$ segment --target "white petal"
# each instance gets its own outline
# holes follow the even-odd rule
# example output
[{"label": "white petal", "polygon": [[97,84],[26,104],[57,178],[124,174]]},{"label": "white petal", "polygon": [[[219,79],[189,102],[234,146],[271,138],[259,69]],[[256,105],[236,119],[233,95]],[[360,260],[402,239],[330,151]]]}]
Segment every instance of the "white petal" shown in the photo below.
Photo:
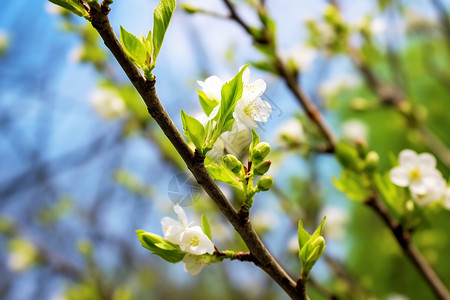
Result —
[{"label": "white petal", "polygon": [[416,166],[418,160],[418,156],[417,153],[409,149],[407,149],[402,151],[401,151],[399,155],[399,159],[400,165],[405,166]]},{"label": "white petal", "polygon": [[199,226],[195,226],[188,228],[182,233],[180,243],[180,249],[191,254],[198,255],[204,254],[208,252],[210,254],[214,252],[214,247],[212,243]]},{"label": "white petal", "polygon": [[434,156],[429,153],[423,153],[418,156],[418,163],[421,168],[428,169],[434,169],[436,166],[436,160]]},{"label": "white petal", "polygon": [[409,187],[411,191],[411,193],[415,194],[422,195],[426,194],[427,192],[428,187],[427,186],[423,181],[420,180],[411,182]]},{"label": "white petal", "polygon": [[259,79],[255,81],[255,82],[247,84],[244,85],[243,98],[253,99],[262,95],[264,92],[266,88],[266,84],[263,79]]},{"label": "white petal", "polygon": [[403,166],[399,166],[394,168],[390,171],[390,178],[391,182],[398,186],[405,187],[409,185],[410,184],[409,175],[409,170]]},{"label": "white petal", "polygon": [[181,242],[182,237],[183,233],[185,230],[186,229],[182,226],[172,225],[174,226],[169,226],[164,235],[164,238],[173,243],[179,245]]},{"label": "white petal", "polygon": [[[244,84],[247,84],[249,82],[250,78],[250,69],[247,67],[244,71],[242,75],[242,80]],[[242,67],[241,68],[242,70]]]},{"label": "white petal", "polygon": [[186,254],[184,258],[183,259],[184,267],[185,271],[190,273],[193,276],[199,274],[206,264],[197,257],[194,255]]},{"label": "white petal", "polygon": [[[238,110],[237,107],[234,113],[233,114],[233,118],[234,116],[235,120],[244,124],[249,127],[251,127],[258,128],[258,124],[249,116],[246,115],[243,110]],[[238,102],[239,104],[239,101]]]},{"label": "white petal", "polygon": [[183,208],[178,204],[174,205],[174,210],[178,217],[178,218],[183,226],[187,226],[188,222],[187,217],[185,213]]},{"label": "white petal", "polygon": [[161,220],[162,231],[164,235],[166,235],[166,231],[172,226],[181,226],[181,224],[180,222],[169,217],[163,217]]}]

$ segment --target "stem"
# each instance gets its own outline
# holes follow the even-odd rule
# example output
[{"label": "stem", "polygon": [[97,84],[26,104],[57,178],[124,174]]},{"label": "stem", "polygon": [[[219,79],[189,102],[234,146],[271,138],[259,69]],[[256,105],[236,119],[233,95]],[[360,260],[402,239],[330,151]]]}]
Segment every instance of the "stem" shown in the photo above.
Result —
[{"label": "stem", "polygon": [[450,300],[450,294],[446,287],[431,267],[418,250],[411,242],[410,233],[404,230],[403,227],[394,220],[389,213],[387,208],[377,196],[373,196],[366,201],[367,205],[373,208],[376,213],[382,218],[384,222],[391,231],[405,254],[413,263],[423,278],[432,289],[438,299],[446,300]]},{"label": "stem", "polygon": [[110,50],[124,71],[143,99],[150,114],[158,124],[176,149],[198,182],[215,203],[222,213],[229,221],[240,235],[246,244],[255,259],[255,264],[265,271],[292,299],[308,299],[298,292],[296,283],[277,262],[266,248],[248,220],[243,220],[235,209],[226,198],[211,177],[205,168],[202,157],[196,153],[194,153],[174,124],[164,108],[157,95],[155,89],[155,81],[150,82],[146,80],[137,69],[125,53],[110,24],[107,15],[102,14],[97,12],[91,21],[93,26],[99,33],[105,44]]}]

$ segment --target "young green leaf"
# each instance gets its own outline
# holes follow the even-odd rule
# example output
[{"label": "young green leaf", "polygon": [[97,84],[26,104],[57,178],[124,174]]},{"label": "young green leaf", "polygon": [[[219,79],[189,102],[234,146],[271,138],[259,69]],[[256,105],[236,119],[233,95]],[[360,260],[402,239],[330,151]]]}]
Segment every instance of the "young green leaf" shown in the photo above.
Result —
[{"label": "young green leaf", "polygon": [[88,19],[89,18],[89,14],[87,11],[79,1],[75,0],[49,0],[49,1],[66,9],[77,15]]},{"label": "young green leaf", "polygon": [[218,181],[226,183],[235,187],[241,190],[243,190],[243,186],[242,182],[239,181],[235,174],[231,173],[228,169],[223,166],[211,162],[209,163],[205,163],[205,166],[207,170],[211,176],[215,181]]},{"label": "young green leaf", "polygon": [[193,143],[196,148],[200,151],[202,150],[202,146],[205,138],[205,130],[202,124],[196,119],[188,115],[182,110],[181,111],[181,115],[183,126],[185,133],[186,137]]},{"label": "young green leaf", "polygon": [[153,61],[156,61],[162,45],[166,31],[169,25],[172,16],[176,6],[175,0],[162,0],[157,6],[154,11],[153,41],[153,58],[152,56]]},{"label": "young green leaf", "polygon": [[146,59],[147,51],[146,53],[146,48],[140,39],[128,32],[120,25],[120,39],[126,53],[134,62],[140,69],[143,69]]},{"label": "young green leaf", "polygon": [[211,241],[212,241],[212,236],[211,229],[209,223],[205,214],[202,214],[201,219],[203,232],[208,236]]},{"label": "young green leaf", "polygon": [[182,260],[185,256],[185,252],[181,251],[178,245],[176,245],[161,237],[155,234],[141,230],[137,230],[136,232],[139,239],[143,247],[149,250],[154,254],[159,256],[168,262],[172,263],[176,263]]},{"label": "young green leaf", "polygon": [[213,110],[219,103],[220,102],[214,99],[209,99],[206,95],[202,90],[197,90],[199,96],[199,100],[204,112],[205,112],[206,115],[209,116]]},{"label": "young green leaf", "polygon": [[[243,89],[242,75],[245,70],[250,64],[247,64],[241,68],[234,78],[227,82],[222,86],[221,93],[221,103],[217,114],[214,119],[222,126],[228,121],[233,118],[233,114],[237,101],[242,97]],[[226,132],[222,127],[220,133]]]},{"label": "young green leaf", "polygon": [[318,227],[315,231],[311,237],[311,238],[313,241],[320,237],[321,235],[322,237],[322,232],[323,226],[325,222],[326,218],[326,216],[325,216]]},{"label": "young green leaf", "polygon": [[350,170],[344,170],[341,174],[340,179],[332,178],[333,183],[335,187],[345,194],[348,198],[352,200],[361,202],[366,200],[371,194],[370,183],[366,177],[354,172]]},{"label": "young green leaf", "polygon": [[309,241],[311,237],[308,232],[304,229],[303,224],[301,220],[299,220],[298,225],[298,237],[299,245],[300,249],[304,248],[305,244]]}]

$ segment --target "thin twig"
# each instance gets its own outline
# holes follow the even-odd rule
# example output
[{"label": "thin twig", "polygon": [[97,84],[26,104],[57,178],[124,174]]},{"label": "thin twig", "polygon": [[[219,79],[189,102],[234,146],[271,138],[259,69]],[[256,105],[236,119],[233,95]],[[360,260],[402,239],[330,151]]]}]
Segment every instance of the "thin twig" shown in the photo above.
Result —
[{"label": "thin twig", "polygon": [[146,80],[137,69],[125,53],[110,24],[107,15],[96,13],[95,17],[91,20],[93,26],[99,33],[105,44],[110,50],[124,71],[143,99],[150,114],[158,124],[179,153],[198,182],[215,203],[220,210],[233,226],[240,235],[255,258],[258,266],[262,269],[293,299],[307,299],[307,297],[303,297],[298,291],[296,282],[290,278],[286,272],[277,262],[266,248],[254,230],[250,222],[246,220],[242,220],[235,209],[230,203],[208,173],[203,163],[203,159],[198,155],[194,153],[174,124],[161,103],[156,93],[154,80],[151,82]]}]

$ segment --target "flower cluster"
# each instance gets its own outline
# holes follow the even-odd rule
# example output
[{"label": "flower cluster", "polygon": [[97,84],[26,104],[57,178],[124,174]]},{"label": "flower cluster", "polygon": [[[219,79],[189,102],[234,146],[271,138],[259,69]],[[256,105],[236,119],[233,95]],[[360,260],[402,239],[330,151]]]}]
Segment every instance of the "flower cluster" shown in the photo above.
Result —
[{"label": "flower cluster", "polygon": [[207,254],[213,254],[215,249],[213,244],[207,235],[205,234],[200,226],[195,226],[191,223],[188,223],[187,217],[183,209],[176,203],[174,210],[178,217],[178,221],[169,217],[164,217],[161,221],[162,229],[165,239],[179,246],[182,251],[187,253],[183,259],[185,266],[185,270],[192,275],[198,274],[209,261],[202,255]]},{"label": "flower cluster", "polygon": [[400,152],[399,160],[400,165],[394,168],[390,172],[390,179],[395,184],[402,187],[409,187],[412,198],[420,205],[427,205],[434,202],[445,200],[444,205],[447,206],[448,199],[444,199],[447,193],[447,184],[442,175],[436,168],[436,159],[431,154],[427,153],[418,154],[411,150],[407,149]]},{"label": "flower cluster", "polygon": [[[267,122],[272,110],[271,105],[266,101],[260,98],[266,88],[266,84],[262,79],[258,79],[254,82],[250,82],[250,70],[246,68],[242,75],[243,89],[241,98],[237,101],[233,115],[235,122],[231,130],[222,134],[215,144],[210,154],[215,161],[214,157],[222,157],[226,152],[239,157],[242,152],[248,148],[251,142],[251,135],[248,127],[258,127],[258,122]],[[206,97],[217,104],[213,110],[209,115],[209,119],[213,119],[216,115],[220,107],[221,97],[221,91],[225,82],[216,76],[211,76],[202,81],[197,81]]]}]

